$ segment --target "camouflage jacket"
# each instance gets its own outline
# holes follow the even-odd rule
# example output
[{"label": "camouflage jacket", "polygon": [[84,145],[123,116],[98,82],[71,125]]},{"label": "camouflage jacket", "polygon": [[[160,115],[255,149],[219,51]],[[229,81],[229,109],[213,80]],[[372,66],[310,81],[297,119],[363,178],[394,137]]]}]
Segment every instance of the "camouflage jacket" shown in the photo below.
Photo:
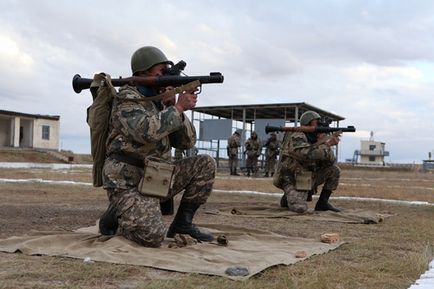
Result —
[{"label": "camouflage jacket", "polygon": [[278,139],[274,140],[274,141],[270,139],[269,142],[268,140],[265,146],[266,148],[266,157],[271,158],[276,158],[278,154],[280,146],[280,143]]},{"label": "camouflage jacket", "polygon": [[182,149],[189,149],[196,143],[196,132],[194,127],[185,114],[179,113],[173,105],[161,111],[152,101],[146,101],[144,96],[134,87],[130,86],[125,86],[120,88],[118,93],[115,97],[113,103],[111,117],[111,123],[109,135],[107,142],[107,154],[120,153],[142,160],[148,156],[153,156],[165,159],[170,159],[171,147]]},{"label": "camouflage jacket", "polygon": [[301,132],[287,132],[285,134],[281,149],[281,161],[283,166],[289,171],[293,173],[299,172],[300,170],[305,169],[312,171],[315,171],[317,167],[323,166],[328,164],[330,165],[334,163],[335,159],[334,153],[331,147],[324,143],[318,142],[314,144],[310,144],[307,139],[305,134]]},{"label": "camouflage jacket", "polygon": [[258,156],[261,154],[262,145],[261,147],[261,141],[258,139],[255,140],[251,138],[250,138],[246,141],[245,146],[248,157],[249,156],[251,157]]},{"label": "camouflage jacket", "polygon": [[238,149],[241,145],[241,139],[239,135],[238,134],[234,134],[229,137],[227,147],[229,157],[231,155],[237,155],[238,153]]}]

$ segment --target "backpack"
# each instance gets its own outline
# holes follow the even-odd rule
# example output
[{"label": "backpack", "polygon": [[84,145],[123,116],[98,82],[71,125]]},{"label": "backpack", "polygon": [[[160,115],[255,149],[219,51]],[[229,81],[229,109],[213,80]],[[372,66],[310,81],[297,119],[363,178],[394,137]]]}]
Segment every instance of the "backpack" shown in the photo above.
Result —
[{"label": "backpack", "polygon": [[[110,75],[105,73],[94,74],[93,80],[91,83],[90,88],[93,99],[93,103],[87,108],[87,122],[90,128],[91,148],[91,153],[93,161],[93,187],[99,187],[103,185],[102,172],[106,156],[106,152],[107,146],[106,142],[108,137],[109,129],[109,125],[113,100],[117,92],[112,83]],[[152,97],[147,97],[145,101],[156,101],[168,96],[175,95],[184,91],[200,86],[200,82],[198,80],[179,86],[173,89]],[[175,138],[176,133],[173,133]]]},{"label": "backpack", "polygon": [[291,137],[292,133],[288,132],[284,134],[283,140],[281,146],[281,153],[280,151],[277,167],[274,175],[273,176],[273,184],[276,188],[283,189],[283,181],[284,183],[283,177],[285,172],[283,171],[287,170],[288,152],[289,142],[291,141]]},{"label": "backpack", "polygon": [[117,92],[112,84],[110,75],[104,73],[94,74],[94,77],[90,87],[93,99],[93,103],[87,108],[87,122],[90,128],[91,149],[91,153],[93,161],[93,169],[92,173],[93,179],[93,187],[99,187],[103,185],[102,174],[103,167],[106,156],[106,141],[108,137],[109,129],[109,124],[113,99]]}]

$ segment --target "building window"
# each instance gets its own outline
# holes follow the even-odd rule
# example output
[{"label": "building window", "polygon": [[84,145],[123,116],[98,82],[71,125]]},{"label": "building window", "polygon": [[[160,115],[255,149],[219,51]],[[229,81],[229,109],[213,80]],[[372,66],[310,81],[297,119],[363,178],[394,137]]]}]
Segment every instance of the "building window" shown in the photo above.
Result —
[{"label": "building window", "polygon": [[42,125],[42,139],[47,140],[51,139],[50,138],[50,126],[46,125]]},{"label": "building window", "polygon": [[369,161],[371,162],[375,162],[376,158],[375,156],[369,156]]},{"label": "building window", "polygon": [[369,145],[369,150],[371,151],[375,150],[376,146],[377,145]]}]

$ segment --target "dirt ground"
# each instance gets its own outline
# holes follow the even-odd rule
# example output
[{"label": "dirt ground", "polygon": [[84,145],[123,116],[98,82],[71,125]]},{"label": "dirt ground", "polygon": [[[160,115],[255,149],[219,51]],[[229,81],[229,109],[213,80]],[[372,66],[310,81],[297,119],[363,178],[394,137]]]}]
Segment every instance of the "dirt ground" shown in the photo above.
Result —
[{"label": "dirt ground", "polygon": [[[223,278],[192,274],[186,274],[135,266],[96,263],[91,266],[85,264],[80,260],[66,258],[0,253],[0,288],[195,288],[394,288],[408,288],[426,269],[426,265],[433,258],[434,235],[434,206],[393,205],[375,202],[333,201],[335,205],[345,208],[364,208],[394,215],[378,225],[355,225],[335,223],[303,222],[292,222],[282,219],[259,219],[237,218],[204,214],[207,210],[242,204],[262,205],[280,201],[277,197],[238,194],[214,193],[198,213],[195,221],[203,223],[223,223],[255,229],[266,229],[283,235],[316,238],[324,232],[338,232],[347,243],[337,250],[330,253],[312,258],[292,266],[278,266],[268,269],[245,282],[235,282]],[[93,225],[107,206],[106,194],[103,190],[84,185],[71,185],[0,183],[0,238],[23,235],[32,230],[43,231],[67,231]],[[342,185],[335,196],[349,196],[387,198],[433,202],[434,175],[416,172],[380,172],[351,170],[343,172]],[[90,170],[51,171],[36,169],[0,169],[0,178],[26,179],[33,178],[90,182]],[[265,192],[278,192],[271,184],[271,179],[260,178],[256,179],[230,178],[221,172],[214,188],[224,190],[255,190]],[[165,221],[168,225],[174,216],[165,216]]]}]

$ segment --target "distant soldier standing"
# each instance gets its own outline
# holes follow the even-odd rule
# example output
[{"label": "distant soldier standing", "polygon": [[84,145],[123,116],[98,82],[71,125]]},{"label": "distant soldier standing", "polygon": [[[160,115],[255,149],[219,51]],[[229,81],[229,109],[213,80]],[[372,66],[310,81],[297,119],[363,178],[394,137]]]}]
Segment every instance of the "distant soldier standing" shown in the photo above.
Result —
[{"label": "distant soldier standing", "polygon": [[247,176],[251,176],[251,172],[254,176],[256,176],[258,169],[258,164],[257,166],[258,158],[261,153],[262,147],[261,142],[258,138],[257,133],[253,131],[250,138],[246,141],[245,146],[246,151],[245,152],[247,155],[246,166],[247,172]]},{"label": "distant soldier standing", "polygon": [[228,139],[227,148],[227,152],[229,160],[228,159],[230,171],[230,175],[234,175],[239,176],[238,172],[237,174],[239,148],[241,145],[241,132],[240,130],[236,130]]},{"label": "distant soldier standing", "polygon": [[280,143],[275,133],[271,133],[270,138],[269,138],[264,146],[266,149],[265,155],[266,159],[265,168],[265,173],[264,177],[269,177],[269,176],[273,177],[275,170],[275,168],[277,157],[279,153]]},{"label": "distant soldier standing", "polygon": [[[327,136],[323,134],[296,132],[286,132],[284,138],[281,149],[278,170],[274,178],[274,185],[280,188],[284,191],[281,201],[281,207],[288,207],[290,211],[301,213],[306,212],[308,208],[307,203],[309,192],[316,189],[319,185],[324,184],[319,199],[316,204],[315,211],[325,211],[329,210],[337,212],[341,210],[331,205],[328,201],[330,196],[339,184],[340,170],[335,164],[335,157],[332,147],[339,143],[339,138],[336,136]],[[303,126],[310,126],[317,127],[320,119],[320,115],[313,111],[307,111],[300,116],[300,124]]]},{"label": "distant soldier standing", "polygon": [[[195,92],[191,91],[180,93],[177,101],[174,97],[160,101],[151,101],[146,99],[160,93],[152,87],[142,85],[132,86],[126,85],[120,88],[113,101],[109,135],[107,142],[107,156],[103,170],[103,180],[110,204],[100,221],[100,230],[102,234],[113,234],[117,231],[126,238],[146,247],[159,247],[166,234],[166,228],[163,221],[160,203],[165,199],[142,193],[138,187],[144,173],[144,160],[151,157],[160,161],[170,160],[171,147],[183,150],[193,147],[196,141],[196,133],[194,127],[184,112],[195,107],[197,99]],[[210,241],[214,239],[210,233],[200,230],[191,222],[197,210],[206,201],[212,190],[216,168],[214,159],[206,155],[199,155],[178,160],[174,165],[173,182],[166,199],[184,191],[177,213],[167,232],[168,237],[173,237],[177,234],[187,234],[201,241]],[[162,76],[170,63],[162,51],[154,47],[146,46],[139,49],[132,55],[131,62],[133,76]]]}]

